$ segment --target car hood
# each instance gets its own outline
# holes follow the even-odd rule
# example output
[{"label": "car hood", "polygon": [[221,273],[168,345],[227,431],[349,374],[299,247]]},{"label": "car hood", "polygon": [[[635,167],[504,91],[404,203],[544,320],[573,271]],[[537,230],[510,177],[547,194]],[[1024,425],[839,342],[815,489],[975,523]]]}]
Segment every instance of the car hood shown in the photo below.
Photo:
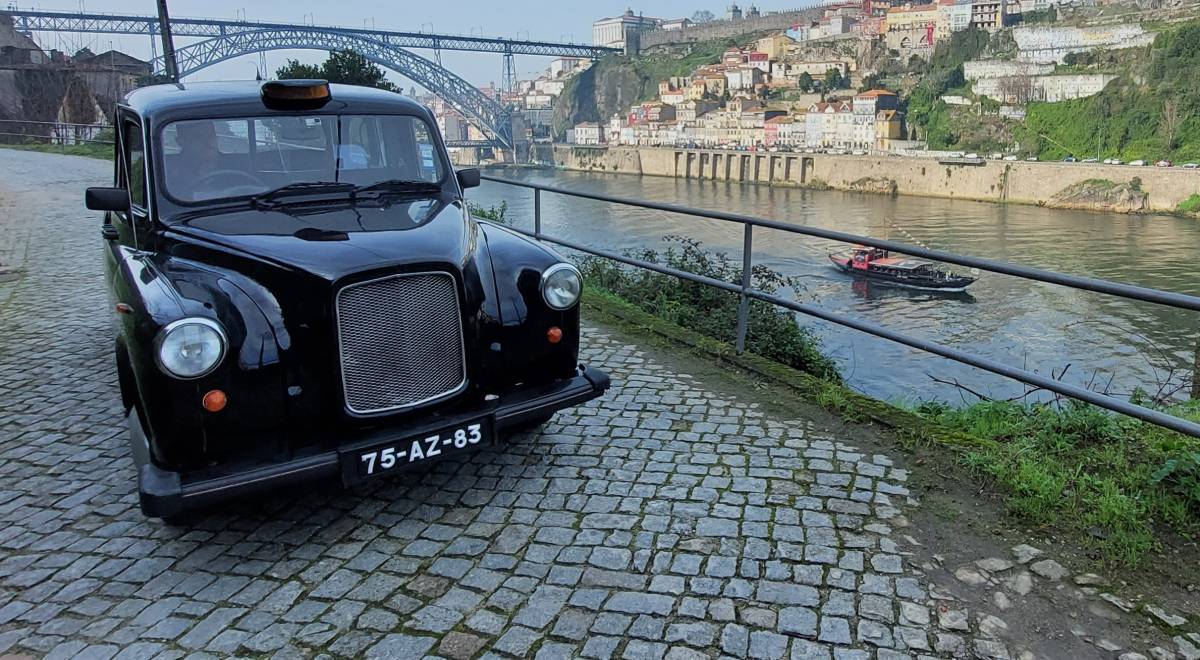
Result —
[{"label": "car hood", "polygon": [[262,260],[304,271],[330,282],[360,271],[401,267],[416,264],[452,264],[461,268],[475,252],[478,233],[460,201],[449,196],[353,204],[344,200],[280,207],[268,210],[243,207],[194,213],[171,224],[167,236],[169,241],[188,245],[184,252],[197,248],[223,248],[256,261]]}]

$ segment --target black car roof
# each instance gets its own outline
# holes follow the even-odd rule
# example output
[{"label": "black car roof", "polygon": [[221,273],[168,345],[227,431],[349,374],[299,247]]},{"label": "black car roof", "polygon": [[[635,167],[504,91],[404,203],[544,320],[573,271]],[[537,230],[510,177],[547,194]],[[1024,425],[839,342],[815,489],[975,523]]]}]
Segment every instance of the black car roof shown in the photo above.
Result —
[{"label": "black car roof", "polygon": [[234,81],[229,82],[202,82],[154,85],[136,89],[127,94],[122,104],[143,117],[157,123],[189,118],[283,114],[337,114],[345,112],[411,114],[429,117],[429,111],[420,103],[399,94],[374,88],[331,83],[331,100],[318,110],[273,110],[264,104],[261,97],[261,81]]}]

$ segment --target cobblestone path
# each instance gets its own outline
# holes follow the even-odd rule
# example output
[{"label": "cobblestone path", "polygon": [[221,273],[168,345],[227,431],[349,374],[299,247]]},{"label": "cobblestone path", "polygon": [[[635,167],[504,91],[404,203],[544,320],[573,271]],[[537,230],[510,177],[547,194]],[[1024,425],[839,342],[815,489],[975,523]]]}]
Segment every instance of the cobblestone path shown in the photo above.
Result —
[{"label": "cobblestone path", "polygon": [[0,170],[11,174],[0,186],[0,268],[22,266],[23,276],[0,287],[0,652],[63,658],[279,656],[622,658],[895,658],[972,653],[1005,657],[1001,643],[967,637],[967,615],[936,605],[897,545],[907,499],[906,473],[885,456],[865,454],[805,422],[771,418],[746,401],[721,399],[687,374],[671,373],[616,336],[589,332],[584,358],[611,371],[616,385],[605,398],[560,414],[539,433],[519,435],[503,446],[356,492],[319,487],[226,507],[184,530],[140,515],[110,354],[111,335],[100,261],[99,219],[82,208],[82,186],[104,181],[111,166],[102,162],[0,150]]}]

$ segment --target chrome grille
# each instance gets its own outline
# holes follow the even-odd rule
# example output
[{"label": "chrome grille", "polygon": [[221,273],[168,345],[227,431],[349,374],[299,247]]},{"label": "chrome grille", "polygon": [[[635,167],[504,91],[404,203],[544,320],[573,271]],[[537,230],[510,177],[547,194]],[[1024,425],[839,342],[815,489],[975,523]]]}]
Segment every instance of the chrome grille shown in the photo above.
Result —
[{"label": "chrome grille", "polygon": [[466,375],[461,319],[455,282],[449,273],[433,272],[397,275],[351,285],[340,290],[336,299],[338,335],[343,387],[347,409],[356,414],[369,414],[395,411],[416,406],[455,393],[465,385]]}]

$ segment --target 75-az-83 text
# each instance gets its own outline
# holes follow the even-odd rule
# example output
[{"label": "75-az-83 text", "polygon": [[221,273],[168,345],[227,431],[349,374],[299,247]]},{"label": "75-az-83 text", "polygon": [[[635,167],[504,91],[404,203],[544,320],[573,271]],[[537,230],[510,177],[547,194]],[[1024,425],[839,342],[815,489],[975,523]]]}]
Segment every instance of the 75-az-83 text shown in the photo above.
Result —
[{"label": "75-az-83 text", "polygon": [[442,454],[443,449],[462,449],[470,445],[478,444],[482,439],[481,424],[471,424],[447,434],[435,434],[422,439],[414,439],[405,447],[390,447],[364,453],[360,455],[361,462],[365,464],[365,474],[369,475],[394,468],[398,465],[410,463],[434,457]]}]

